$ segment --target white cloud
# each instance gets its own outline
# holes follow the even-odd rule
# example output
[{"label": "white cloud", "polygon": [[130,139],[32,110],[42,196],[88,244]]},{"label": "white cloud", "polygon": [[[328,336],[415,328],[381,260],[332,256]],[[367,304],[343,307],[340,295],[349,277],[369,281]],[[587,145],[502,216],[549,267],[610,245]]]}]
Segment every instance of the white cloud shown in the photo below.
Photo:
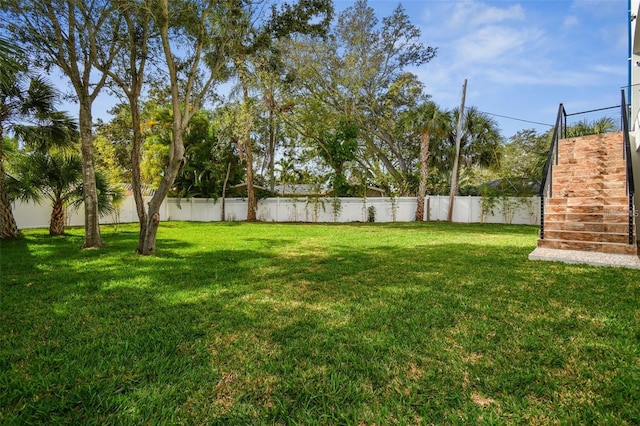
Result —
[{"label": "white cloud", "polygon": [[612,77],[627,78],[627,69],[617,64],[616,65],[604,64],[595,64],[590,69],[594,72],[601,74],[608,74],[608,77]]},{"label": "white cloud", "polygon": [[576,27],[580,25],[580,21],[578,17],[574,15],[570,15],[565,18],[562,25],[562,29],[566,31]]},{"label": "white cloud", "polygon": [[466,29],[470,29],[481,26],[495,24],[515,20],[519,21],[525,19],[525,14],[523,8],[518,4],[503,8],[496,7],[473,1],[455,2],[455,8],[451,16],[450,26],[461,26]]},{"label": "white cloud", "polygon": [[543,32],[534,28],[514,28],[506,26],[486,26],[472,32],[455,41],[455,50],[462,60],[468,61],[469,66],[492,65],[507,62],[517,62],[518,56],[527,52],[541,40],[544,36]]},{"label": "white cloud", "polygon": [[617,15],[628,10],[628,0],[574,0],[571,6],[571,9],[577,11],[585,12],[597,17]]}]

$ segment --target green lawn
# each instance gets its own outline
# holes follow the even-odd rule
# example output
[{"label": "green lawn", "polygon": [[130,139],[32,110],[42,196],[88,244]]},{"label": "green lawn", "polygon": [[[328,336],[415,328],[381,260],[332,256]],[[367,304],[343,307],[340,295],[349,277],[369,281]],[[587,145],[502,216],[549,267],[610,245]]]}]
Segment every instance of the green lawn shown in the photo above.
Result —
[{"label": "green lawn", "polygon": [[106,250],[81,251],[83,229],[71,228],[65,238],[50,238],[44,230],[27,231],[20,242],[2,242],[0,310],[0,424],[369,424],[640,424],[640,271],[527,261],[535,245],[537,229],[529,226],[426,224],[291,225],[287,224],[194,224],[170,222],[160,226],[157,257],[141,257],[133,253],[137,239],[136,226],[102,227]]}]

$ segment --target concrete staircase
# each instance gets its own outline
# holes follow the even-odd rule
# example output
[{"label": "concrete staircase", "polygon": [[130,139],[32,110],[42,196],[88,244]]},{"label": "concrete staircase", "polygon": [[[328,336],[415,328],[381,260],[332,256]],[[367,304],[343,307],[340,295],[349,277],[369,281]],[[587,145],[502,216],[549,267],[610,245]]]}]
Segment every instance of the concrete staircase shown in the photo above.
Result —
[{"label": "concrete staircase", "polygon": [[636,244],[629,245],[629,200],[626,189],[626,164],[623,155],[623,138],[621,132],[573,138],[561,139],[558,146],[558,164],[553,166],[551,180],[551,197],[545,199],[544,224],[544,238],[538,240],[538,247],[543,248],[622,254],[637,254]]}]

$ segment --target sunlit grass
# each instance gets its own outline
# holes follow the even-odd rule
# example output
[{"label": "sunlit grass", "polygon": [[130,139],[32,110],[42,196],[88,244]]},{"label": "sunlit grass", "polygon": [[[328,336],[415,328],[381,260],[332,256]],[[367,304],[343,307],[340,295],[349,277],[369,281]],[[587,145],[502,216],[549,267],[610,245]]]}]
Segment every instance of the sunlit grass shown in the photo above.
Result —
[{"label": "sunlit grass", "polygon": [[0,424],[363,424],[570,423],[638,424],[640,419],[640,271],[527,261],[527,255],[534,249],[537,229],[528,226],[428,224],[373,224],[329,225],[164,223],[160,229],[157,256],[141,257],[133,253],[137,239],[135,226],[103,227],[106,250],[80,251],[83,230],[71,228],[65,238],[50,238],[44,230],[26,231],[23,241],[1,243],[0,340]]}]

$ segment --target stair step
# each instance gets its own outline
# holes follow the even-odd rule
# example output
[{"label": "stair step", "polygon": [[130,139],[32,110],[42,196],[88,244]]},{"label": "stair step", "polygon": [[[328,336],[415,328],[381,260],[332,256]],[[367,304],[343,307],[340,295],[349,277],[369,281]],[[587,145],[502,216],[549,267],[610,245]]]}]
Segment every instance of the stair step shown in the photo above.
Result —
[{"label": "stair step", "polygon": [[606,223],[611,224],[628,223],[628,214],[602,214],[558,213],[545,213],[544,218],[545,222],[550,221],[561,222],[559,221],[581,223]]},{"label": "stair step", "polygon": [[605,175],[587,176],[570,176],[565,174],[561,174],[557,173],[553,178],[553,185],[562,184],[586,184],[595,182],[599,183],[607,181],[615,181],[619,180],[618,175],[607,175],[605,178]]},{"label": "stair step", "polygon": [[601,189],[552,189],[552,193],[554,196],[572,198],[576,197],[579,198],[583,198],[588,197],[592,198],[601,197],[621,197],[626,195],[626,188],[605,188]]},{"label": "stair step", "polygon": [[587,152],[578,154],[574,152],[568,152],[558,151],[558,165],[573,165],[596,166],[602,166],[624,164],[625,160],[623,156],[617,153],[614,155],[605,155],[598,153],[591,153]]},{"label": "stair step", "polygon": [[553,166],[552,170],[555,178],[564,176],[569,177],[604,177],[610,175],[618,175],[626,177],[626,165],[599,166],[595,166],[591,168],[584,168],[569,164],[558,164]]},{"label": "stair step", "polygon": [[558,147],[558,153],[571,154],[575,155],[577,157],[599,156],[608,157],[623,156],[623,142],[621,140],[614,143],[602,143],[590,145],[586,144],[565,144],[561,143]]},{"label": "stair step", "polygon": [[616,254],[637,254],[637,249],[635,245],[598,242],[574,241],[548,239],[546,238],[542,240],[538,239],[538,247],[569,250],[576,250],[607,253]]},{"label": "stair step", "polygon": [[624,244],[628,243],[628,233],[616,233],[598,232],[576,231],[564,230],[560,231],[554,230],[550,230],[545,227],[545,239],[572,241],[576,241],[600,243],[615,243]]},{"label": "stair step", "polygon": [[581,191],[590,190],[603,191],[614,190],[623,191],[626,196],[626,182],[622,181],[623,182],[618,182],[602,182],[580,183],[564,183],[553,182],[552,192],[573,191]]},{"label": "stair step", "polygon": [[546,206],[555,205],[624,205],[628,206],[628,196],[612,197],[574,197],[570,198],[564,197],[554,197],[545,199]]},{"label": "stair step", "polygon": [[605,215],[612,214],[628,214],[629,209],[627,205],[605,205],[599,204],[583,205],[569,205],[566,204],[562,205],[548,205],[545,209],[545,213],[554,213],[577,214],[601,214]]},{"label": "stair step", "polygon": [[550,221],[544,221],[545,234],[548,230],[555,231],[580,231],[602,233],[602,232],[611,233],[628,233],[628,222],[622,223],[580,222]]}]

